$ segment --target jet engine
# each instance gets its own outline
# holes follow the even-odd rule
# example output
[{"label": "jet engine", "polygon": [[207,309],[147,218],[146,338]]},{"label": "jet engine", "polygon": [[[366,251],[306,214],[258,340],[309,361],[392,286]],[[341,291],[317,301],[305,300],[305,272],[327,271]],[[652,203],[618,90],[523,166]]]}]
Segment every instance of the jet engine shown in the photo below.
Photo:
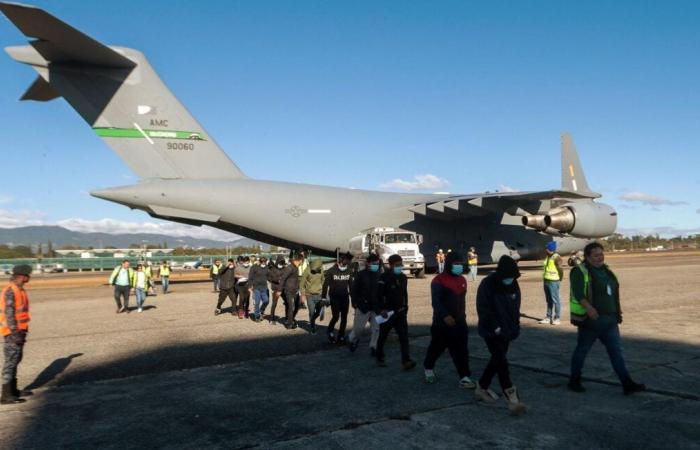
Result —
[{"label": "jet engine", "polygon": [[596,238],[609,236],[615,231],[617,224],[617,214],[611,206],[592,202],[575,202],[566,204],[551,210],[546,215],[537,215],[523,216],[522,221],[523,225],[548,234],[567,234],[582,238]]}]

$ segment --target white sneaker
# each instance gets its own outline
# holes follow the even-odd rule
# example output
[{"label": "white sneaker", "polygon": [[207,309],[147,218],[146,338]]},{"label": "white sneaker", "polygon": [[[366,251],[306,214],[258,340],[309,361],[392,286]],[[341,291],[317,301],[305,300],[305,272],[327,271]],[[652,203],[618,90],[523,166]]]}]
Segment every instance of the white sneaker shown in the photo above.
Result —
[{"label": "white sneaker", "polygon": [[559,319],[554,319],[551,324],[554,325],[559,325],[561,324],[561,320]]},{"label": "white sneaker", "polygon": [[540,324],[551,324],[551,319],[549,318],[544,318],[537,322]]},{"label": "white sneaker", "polygon": [[138,308],[138,313],[144,312],[143,311],[143,309],[142,308]]},{"label": "white sneaker", "polygon": [[466,376],[459,381],[459,387],[465,389],[474,389],[476,386],[476,384],[470,377]]},{"label": "white sneaker", "polygon": [[477,400],[482,401],[486,403],[494,403],[499,399],[499,395],[490,389],[483,389],[478,385],[475,390],[475,396]]}]

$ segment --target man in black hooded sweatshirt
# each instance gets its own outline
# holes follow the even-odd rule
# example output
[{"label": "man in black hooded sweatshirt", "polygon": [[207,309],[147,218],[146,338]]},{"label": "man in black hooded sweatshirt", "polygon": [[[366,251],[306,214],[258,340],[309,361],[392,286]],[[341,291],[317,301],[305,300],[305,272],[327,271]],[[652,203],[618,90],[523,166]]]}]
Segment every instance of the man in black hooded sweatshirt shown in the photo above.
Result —
[{"label": "man in black hooded sweatshirt", "polygon": [[[325,276],[322,291],[322,298],[329,298],[332,312],[332,318],[328,325],[327,332],[329,343],[345,344],[345,333],[350,302],[350,293],[353,280],[353,274],[349,267],[352,258],[351,254],[347,253],[339,255],[339,260],[332,268],[325,272]],[[334,327],[340,318],[340,323],[337,336],[334,333]]]},{"label": "man in black hooded sweatshirt", "polygon": [[496,271],[488,275],[480,284],[477,294],[477,310],[479,318],[478,330],[480,335],[485,341],[491,355],[490,359],[478,383],[475,395],[478,400],[490,403],[495,402],[499,396],[489,388],[492,378],[497,375],[511,414],[520,415],[528,409],[520,400],[517,390],[510,378],[507,356],[509,344],[519,336],[520,330],[520,315],[521,293],[517,279],[520,275],[517,262],[505,254],[500,259]]}]

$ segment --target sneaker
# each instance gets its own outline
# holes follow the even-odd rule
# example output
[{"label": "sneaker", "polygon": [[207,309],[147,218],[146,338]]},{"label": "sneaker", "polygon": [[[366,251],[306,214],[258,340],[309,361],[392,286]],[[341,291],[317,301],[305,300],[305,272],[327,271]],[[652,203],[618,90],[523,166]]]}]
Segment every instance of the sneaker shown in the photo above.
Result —
[{"label": "sneaker", "polygon": [[465,389],[473,389],[476,387],[476,383],[468,376],[464,376],[459,382],[459,387]]},{"label": "sneaker", "polygon": [[143,312],[143,308],[138,308],[137,312],[139,313]]},{"label": "sneaker", "polygon": [[353,342],[349,342],[348,347],[349,351],[351,352],[355,352],[358,346],[358,343],[355,341],[351,341]]},{"label": "sneaker", "polygon": [[311,325],[310,329],[310,333],[313,335],[316,335],[317,334],[317,330],[315,325]]},{"label": "sneaker", "polygon": [[567,385],[568,389],[574,392],[582,393],[585,392],[585,389],[581,382],[580,376],[579,378],[570,378],[570,379]]},{"label": "sneaker", "polygon": [[376,361],[376,365],[379,367],[383,367],[381,368],[387,367],[387,366],[386,362],[382,359],[377,359]]},{"label": "sneaker", "polygon": [[436,373],[432,370],[425,370],[424,380],[426,384],[434,384],[437,380]]},{"label": "sneaker", "polygon": [[553,325],[559,325],[561,324],[561,320],[559,319],[555,319],[550,323]]},{"label": "sneaker", "polygon": [[416,365],[415,361],[408,359],[410,360],[403,361],[401,365],[402,369],[406,371],[410,370],[416,367]]},{"label": "sneaker", "polygon": [[516,387],[512,385],[512,387],[504,390],[504,397],[511,415],[519,416],[527,412],[528,408],[525,404],[521,402]]},{"label": "sneaker", "polygon": [[636,383],[629,377],[623,381],[623,389],[624,395],[630,395],[638,392],[642,392],[646,390],[646,386],[640,383]]},{"label": "sneaker", "polygon": [[480,401],[487,403],[494,403],[499,399],[499,395],[490,389],[484,389],[480,387],[482,386],[477,386],[475,390],[475,398]]},{"label": "sneaker", "polygon": [[215,311],[215,316],[217,316],[221,314],[222,312],[223,311],[219,308],[216,308]]},{"label": "sneaker", "polygon": [[331,332],[327,335],[329,343],[334,344],[336,343],[336,338],[334,334],[334,333]]},{"label": "sneaker", "polygon": [[117,312],[118,313],[122,313],[126,311],[126,307],[123,306],[119,308]]},{"label": "sneaker", "polygon": [[540,324],[551,324],[551,319],[549,317],[545,317],[547,318],[544,318],[537,322]]},{"label": "sneaker", "polygon": [[270,325],[277,325],[277,321],[276,317],[272,316],[269,320]]},{"label": "sneaker", "polygon": [[336,343],[337,345],[342,346],[346,344],[346,340],[344,336],[340,336],[337,340]]}]

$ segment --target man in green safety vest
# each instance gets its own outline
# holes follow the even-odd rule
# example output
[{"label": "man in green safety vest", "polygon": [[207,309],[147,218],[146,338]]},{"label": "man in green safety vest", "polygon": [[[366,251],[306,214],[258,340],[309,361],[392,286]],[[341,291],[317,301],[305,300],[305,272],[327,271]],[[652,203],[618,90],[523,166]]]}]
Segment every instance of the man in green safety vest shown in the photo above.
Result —
[{"label": "man in green safety vest", "polygon": [[543,273],[544,287],[547,309],[545,318],[539,321],[540,324],[545,324],[560,325],[560,321],[561,305],[559,292],[560,290],[560,284],[563,277],[562,259],[558,253],[556,253],[557,245],[555,241],[549,241],[546,246],[547,257],[543,264]]},{"label": "man in green safety vest", "polygon": [[168,262],[164,260],[160,267],[160,276],[162,287],[163,294],[167,294],[169,286],[169,279],[171,271],[171,268]]},{"label": "man in green safety vest", "polygon": [[570,275],[570,302],[571,322],[578,327],[577,345],[572,356],[570,377],[568,388],[575,392],[584,392],[585,390],[581,383],[581,375],[586,356],[597,339],[606,347],[611,364],[623,387],[623,391],[625,395],[646,390],[645,385],[633,382],[627,370],[622,352],[619,324],[623,321],[620,305],[619,283],[617,278],[604,262],[604,250],[601,244],[595,242],[587,245],[584,251],[585,261],[572,269]]},{"label": "man in green safety vest", "polygon": [[218,292],[220,283],[220,276],[222,261],[217,259],[212,266],[210,270],[210,277],[213,281],[214,292]]},{"label": "man in green safety vest", "polygon": [[129,297],[134,279],[134,270],[130,266],[130,262],[127,260],[123,260],[120,266],[115,267],[109,278],[109,284],[114,286],[114,297],[117,308],[116,312],[118,313],[129,312]]}]

